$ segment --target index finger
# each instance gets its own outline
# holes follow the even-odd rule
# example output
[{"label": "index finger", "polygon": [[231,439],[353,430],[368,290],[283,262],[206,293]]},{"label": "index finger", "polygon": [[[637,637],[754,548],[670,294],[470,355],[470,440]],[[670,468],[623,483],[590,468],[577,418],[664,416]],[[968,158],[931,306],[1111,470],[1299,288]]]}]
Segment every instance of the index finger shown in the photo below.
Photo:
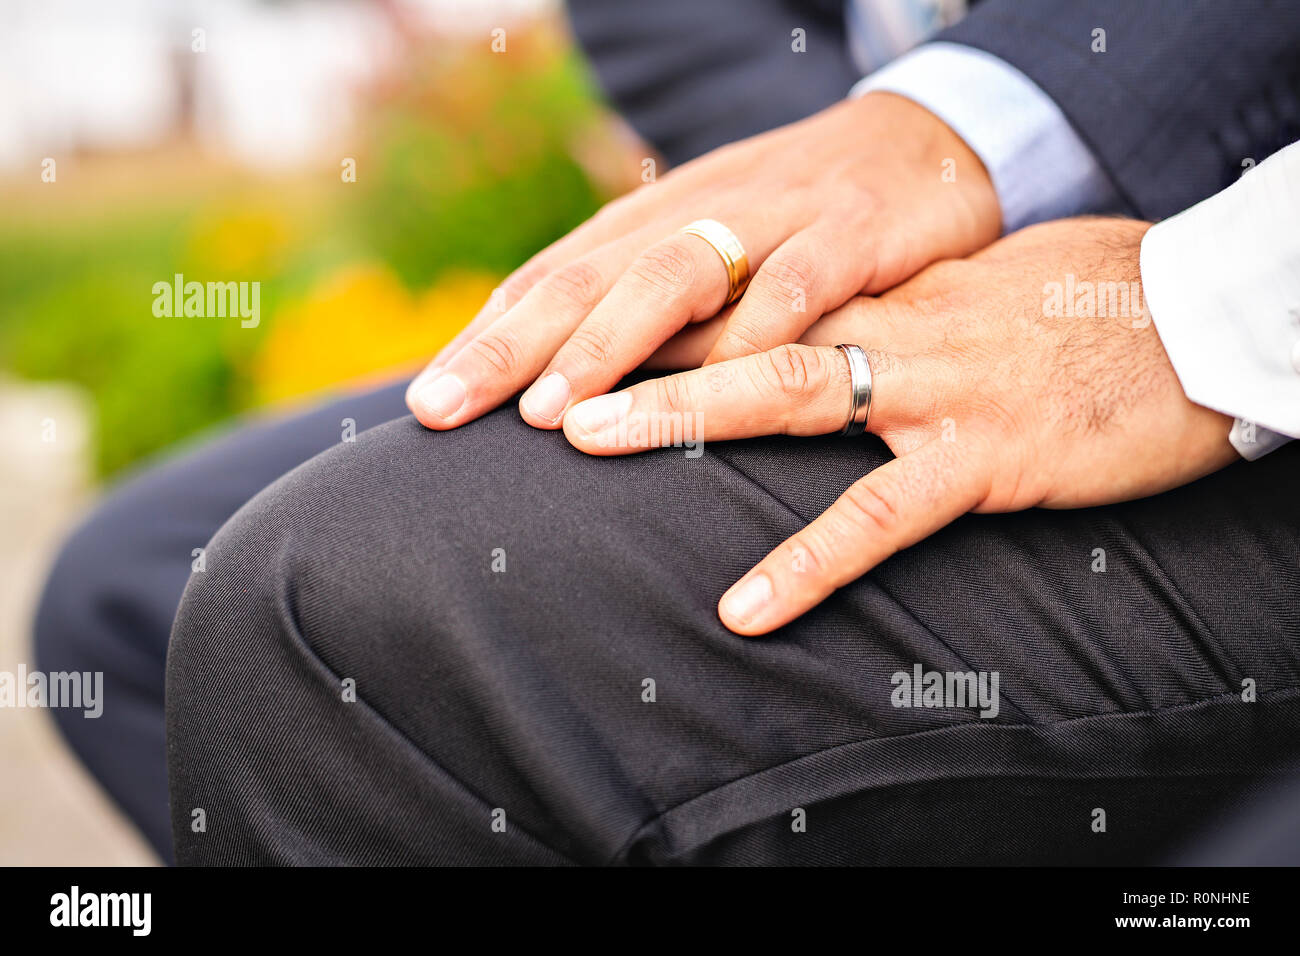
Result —
[{"label": "index finger", "polygon": [[984,496],[988,483],[983,467],[955,444],[936,439],[909,454],[886,463],[853,484],[825,512],[770,553],[725,593],[719,603],[719,617],[730,630],[748,636],[763,635],[793,620],[897,552],[920,541],[975,507]]}]

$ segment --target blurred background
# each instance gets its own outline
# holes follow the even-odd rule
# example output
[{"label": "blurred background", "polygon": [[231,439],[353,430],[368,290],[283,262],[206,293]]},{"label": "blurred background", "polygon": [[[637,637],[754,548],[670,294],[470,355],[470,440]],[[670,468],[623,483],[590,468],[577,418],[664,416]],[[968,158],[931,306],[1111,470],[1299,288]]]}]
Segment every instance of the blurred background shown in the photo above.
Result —
[{"label": "blurred background", "polygon": [[[172,445],[229,419],[413,370],[469,320],[507,272],[637,181],[646,148],[604,107],[570,39],[556,0],[4,0],[0,19],[0,671],[31,665],[29,619],[43,575],[60,539],[107,483]],[[0,864],[106,864],[151,862],[152,855],[66,751],[45,711],[0,709]],[[152,287],[180,273],[187,281],[260,282],[260,323],[245,329],[237,318],[158,317]]]}]

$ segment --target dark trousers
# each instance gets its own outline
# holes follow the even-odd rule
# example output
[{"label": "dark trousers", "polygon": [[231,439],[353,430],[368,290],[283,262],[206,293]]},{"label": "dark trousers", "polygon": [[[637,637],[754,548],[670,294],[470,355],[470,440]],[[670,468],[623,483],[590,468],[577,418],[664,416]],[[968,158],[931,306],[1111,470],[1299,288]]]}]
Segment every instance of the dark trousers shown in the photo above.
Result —
[{"label": "dark trousers", "polygon": [[[1300,445],[1148,500],[1089,510],[967,517],[846,588],[812,613],[766,639],[739,638],[720,627],[714,605],[728,584],[889,453],[874,439],[764,439],[604,460],[579,455],[558,435],[525,427],[512,405],[452,433],[429,433],[406,416],[339,442],[341,418],[365,423],[399,398],[394,389],[234,436],[152,477],[153,494],[124,493],[92,569],[65,552],[42,611],[45,657],[97,654],[127,707],[78,747],[155,835],[162,807],[159,676],[164,627],[207,517],[213,526],[233,508],[232,475],[248,484],[312,441],[332,446],[255,496],[212,539],[180,602],[166,670],[167,761],[177,859],[189,863],[362,863],[1151,862],[1176,854],[1189,837],[1300,764],[1300,504],[1294,493]],[[899,706],[899,680],[920,670],[999,675],[998,715],[984,718],[974,706]],[[144,541],[158,580],[135,576]]]}]

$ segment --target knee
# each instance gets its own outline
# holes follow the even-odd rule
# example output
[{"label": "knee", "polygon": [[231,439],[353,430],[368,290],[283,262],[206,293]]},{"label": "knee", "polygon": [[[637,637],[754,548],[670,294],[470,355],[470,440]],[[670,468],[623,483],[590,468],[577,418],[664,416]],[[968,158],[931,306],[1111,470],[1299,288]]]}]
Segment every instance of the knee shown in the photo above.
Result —
[{"label": "knee", "polygon": [[[377,796],[342,791],[335,778],[364,776],[347,769],[363,765],[377,782],[388,773],[376,759],[386,731],[368,692],[382,682],[401,658],[385,649],[402,627],[385,618],[401,611],[390,581],[405,549],[397,530],[403,518],[385,499],[382,484],[408,438],[400,421],[359,434],[356,442],[333,447],[269,486],[240,509],[207,544],[203,569],[190,576],[174,620],[166,665],[166,731],[173,837],[181,863],[317,863],[359,858],[345,852],[353,830],[326,827],[326,809]],[[285,815],[293,817],[294,841],[282,840]],[[370,659],[370,670],[360,675],[362,658]]]},{"label": "knee", "polygon": [[[549,592],[525,572],[494,573],[491,554],[499,546],[515,561],[538,537],[513,531],[539,503],[520,491],[539,471],[538,458],[518,453],[522,442],[546,440],[509,414],[451,433],[428,433],[411,418],[389,422],[318,456],[252,498],[209,542],[204,570],[191,575],[176,616],[168,657],[166,696],[168,770],[177,857],[182,863],[374,861],[380,859],[446,859],[438,840],[478,839],[493,809],[514,793],[512,818],[542,829],[549,818],[518,779],[520,766],[539,766],[552,735],[538,735],[537,716],[518,702],[529,697],[551,702],[546,718],[569,727],[568,715],[553,715],[555,690],[540,685],[550,668],[529,665],[566,644],[563,633],[521,642],[522,621],[539,609],[527,596]],[[398,824],[416,814],[441,820],[424,840]],[[547,851],[510,844],[508,853],[544,859]],[[484,749],[483,724],[492,724],[495,747]],[[342,817],[366,821],[362,828],[330,825]]]},{"label": "knee", "polygon": [[247,689],[254,658],[264,658],[287,637],[302,635],[296,593],[302,578],[314,578],[311,543],[316,505],[320,498],[317,466],[311,461],[260,492],[230,517],[206,544],[185,585],[170,630],[166,669],[168,727],[182,713],[214,713],[211,709]]},{"label": "knee", "polygon": [[[206,545],[202,565],[190,575],[175,616],[168,654],[168,681],[196,681],[195,692],[231,675],[220,666],[235,652],[265,651],[272,645],[296,644],[305,653],[345,651],[330,638],[340,627],[349,634],[363,631],[361,617],[394,607],[386,581],[400,556],[386,553],[402,547],[398,529],[415,518],[385,504],[386,461],[397,452],[404,421],[362,432],[355,447],[347,443],[325,451],[264,489],[230,518]],[[190,695],[168,695],[180,703]]]},{"label": "knee", "polygon": [[[339,675],[369,674],[372,692],[393,676],[386,663],[403,654],[425,661],[445,650],[456,608],[471,604],[502,576],[493,573],[492,545],[503,545],[502,532],[518,524],[518,512],[534,506],[519,501],[515,481],[524,479],[528,464],[505,450],[492,462],[484,432],[502,427],[497,421],[446,434],[431,433],[407,417],[373,428],[317,456],[260,492],[227,522],[207,544],[203,570],[191,574],[176,615],[169,651],[169,680],[224,679],[219,666],[234,645],[276,643],[316,658],[317,665]],[[521,473],[517,480],[494,473],[507,461]]]}]

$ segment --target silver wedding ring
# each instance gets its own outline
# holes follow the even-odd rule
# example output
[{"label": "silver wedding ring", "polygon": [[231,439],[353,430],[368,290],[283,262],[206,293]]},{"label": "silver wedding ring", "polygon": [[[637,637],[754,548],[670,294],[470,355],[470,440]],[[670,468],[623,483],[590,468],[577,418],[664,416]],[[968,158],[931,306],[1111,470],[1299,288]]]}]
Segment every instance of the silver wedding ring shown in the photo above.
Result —
[{"label": "silver wedding ring", "polygon": [[843,344],[835,346],[845,355],[850,367],[851,400],[848,419],[840,434],[844,436],[854,436],[862,434],[866,429],[870,413],[872,397],[872,371],[870,363],[864,350],[856,345]]}]

